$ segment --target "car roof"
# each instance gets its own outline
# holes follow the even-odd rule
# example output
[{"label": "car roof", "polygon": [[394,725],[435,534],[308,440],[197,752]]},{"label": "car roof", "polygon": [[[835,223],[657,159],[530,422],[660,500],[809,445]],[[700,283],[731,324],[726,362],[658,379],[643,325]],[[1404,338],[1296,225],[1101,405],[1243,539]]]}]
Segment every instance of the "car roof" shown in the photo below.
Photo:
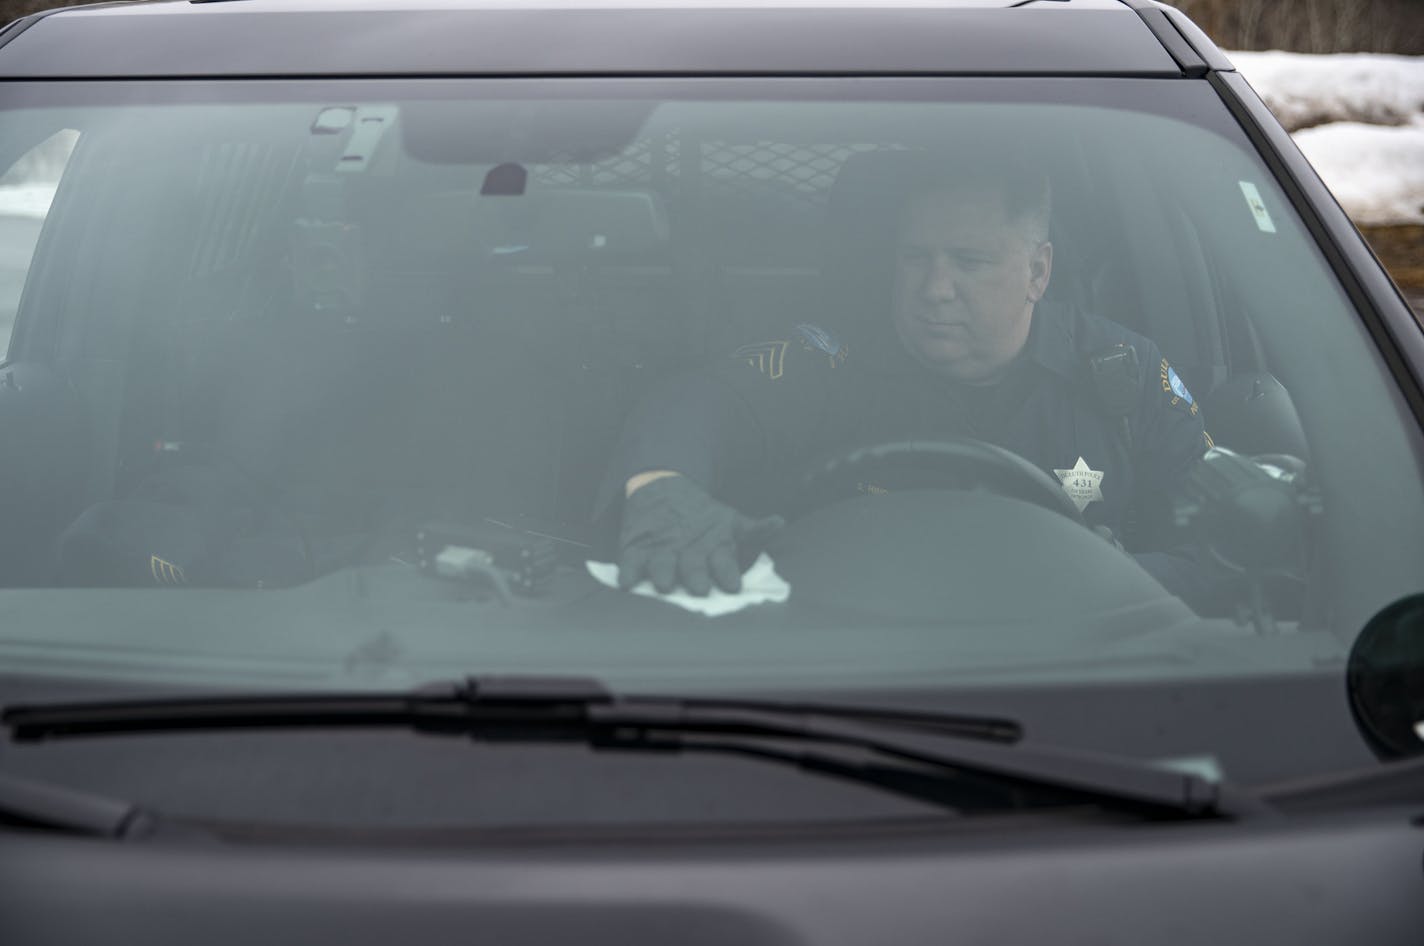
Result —
[{"label": "car roof", "polygon": [[260,76],[901,75],[927,74],[1024,75],[1052,74],[1178,76],[1231,66],[1178,12],[1145,0],[584,0],[164,0],[67,8],[21,19],[0,35],[0,78],[126,78]]}]

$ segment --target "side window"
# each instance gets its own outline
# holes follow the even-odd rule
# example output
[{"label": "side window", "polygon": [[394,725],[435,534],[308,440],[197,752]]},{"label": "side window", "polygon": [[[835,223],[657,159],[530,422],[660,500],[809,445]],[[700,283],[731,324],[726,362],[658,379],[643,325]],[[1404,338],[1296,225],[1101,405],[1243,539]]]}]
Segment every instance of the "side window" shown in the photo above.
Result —
[{"label": "side window", "polygon": [[61,178],[78,138],[78,131],[62,129],[24,154],[0,175],[0,363],[7,359],[15,317],[38,237]]}]

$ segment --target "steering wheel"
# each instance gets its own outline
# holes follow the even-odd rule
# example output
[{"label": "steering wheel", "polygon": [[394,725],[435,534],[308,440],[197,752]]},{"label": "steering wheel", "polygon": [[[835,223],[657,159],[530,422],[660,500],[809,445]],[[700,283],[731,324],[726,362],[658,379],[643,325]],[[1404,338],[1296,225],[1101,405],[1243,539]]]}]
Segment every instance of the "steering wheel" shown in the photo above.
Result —
[{"label": "steering wheel", "polygon": [[984,490],[1039,505],[1087,527],[1080,511],[1062,487],[1041,469],[1012,451],[976,439],[955,437],[938,440],[918,440],[881,443],[845,451],[812,468],[803,476],[792,517],[803,515],[829,502],[880,489],[883,483],[898,491],[906,489],[927,489]]}]

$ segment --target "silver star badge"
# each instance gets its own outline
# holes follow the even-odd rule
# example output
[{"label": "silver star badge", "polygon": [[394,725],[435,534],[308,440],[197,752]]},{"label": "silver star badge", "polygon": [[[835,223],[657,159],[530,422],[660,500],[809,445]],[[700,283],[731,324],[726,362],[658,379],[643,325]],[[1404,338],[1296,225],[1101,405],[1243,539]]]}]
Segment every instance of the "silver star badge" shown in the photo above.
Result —
[{"label": "silver star badge", "polygon": [[1063,488],[1081,513],[1089,503],[1096,501],[1102,501],[1101,484],[1105,472],[1090,469],[1081,455],[1072,469],[1055,469],[1054,472],[1059,478]]}]

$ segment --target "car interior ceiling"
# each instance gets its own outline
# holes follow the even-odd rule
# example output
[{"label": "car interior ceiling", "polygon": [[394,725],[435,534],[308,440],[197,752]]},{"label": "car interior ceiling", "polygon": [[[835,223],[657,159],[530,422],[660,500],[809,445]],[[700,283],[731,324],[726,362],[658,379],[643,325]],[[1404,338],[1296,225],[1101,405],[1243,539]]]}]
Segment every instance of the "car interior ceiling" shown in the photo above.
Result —
[{"label": "car interior ceiling", "polygon": [[[184,158],[135,155],[122,189],[101,173],[98,193],[61,190],[51,220],[84,276],[63,290],[68,313],[83,313],[84,361],[113,363],[115,352],[131,353],[117,373],[83,372],[96,436],[88,503],[121,496],[152,468],[154,444],[198,439],[293,494],[294,503],[316,519],[378,527],[380,518],[501,516],[585,540],[594,488],[624,415],[662,378],[798,321],[835,322],[830,306],[875,306],[864,243],[886,232],[867,223],[866,205],[894,169],[894,150],[843,151],[825,193],[767,179],[661,177],[635,184],[533,182],[523,196],[481,195],[482,168],[430,165],[413,175],[316,173],[303,149],[264,141],[186,141]],[[1230,375],[1264,371],[1247,317],[1227,305],[1190,212],[1167,201],[1149,169],[1123,159],[1114,166],[1079,141],[1054,163],[1055,268],[1050,295],[1100,312],[1152,338],[1205,403]],[[1275,443],[1268,431],[1240,435]]]}]

